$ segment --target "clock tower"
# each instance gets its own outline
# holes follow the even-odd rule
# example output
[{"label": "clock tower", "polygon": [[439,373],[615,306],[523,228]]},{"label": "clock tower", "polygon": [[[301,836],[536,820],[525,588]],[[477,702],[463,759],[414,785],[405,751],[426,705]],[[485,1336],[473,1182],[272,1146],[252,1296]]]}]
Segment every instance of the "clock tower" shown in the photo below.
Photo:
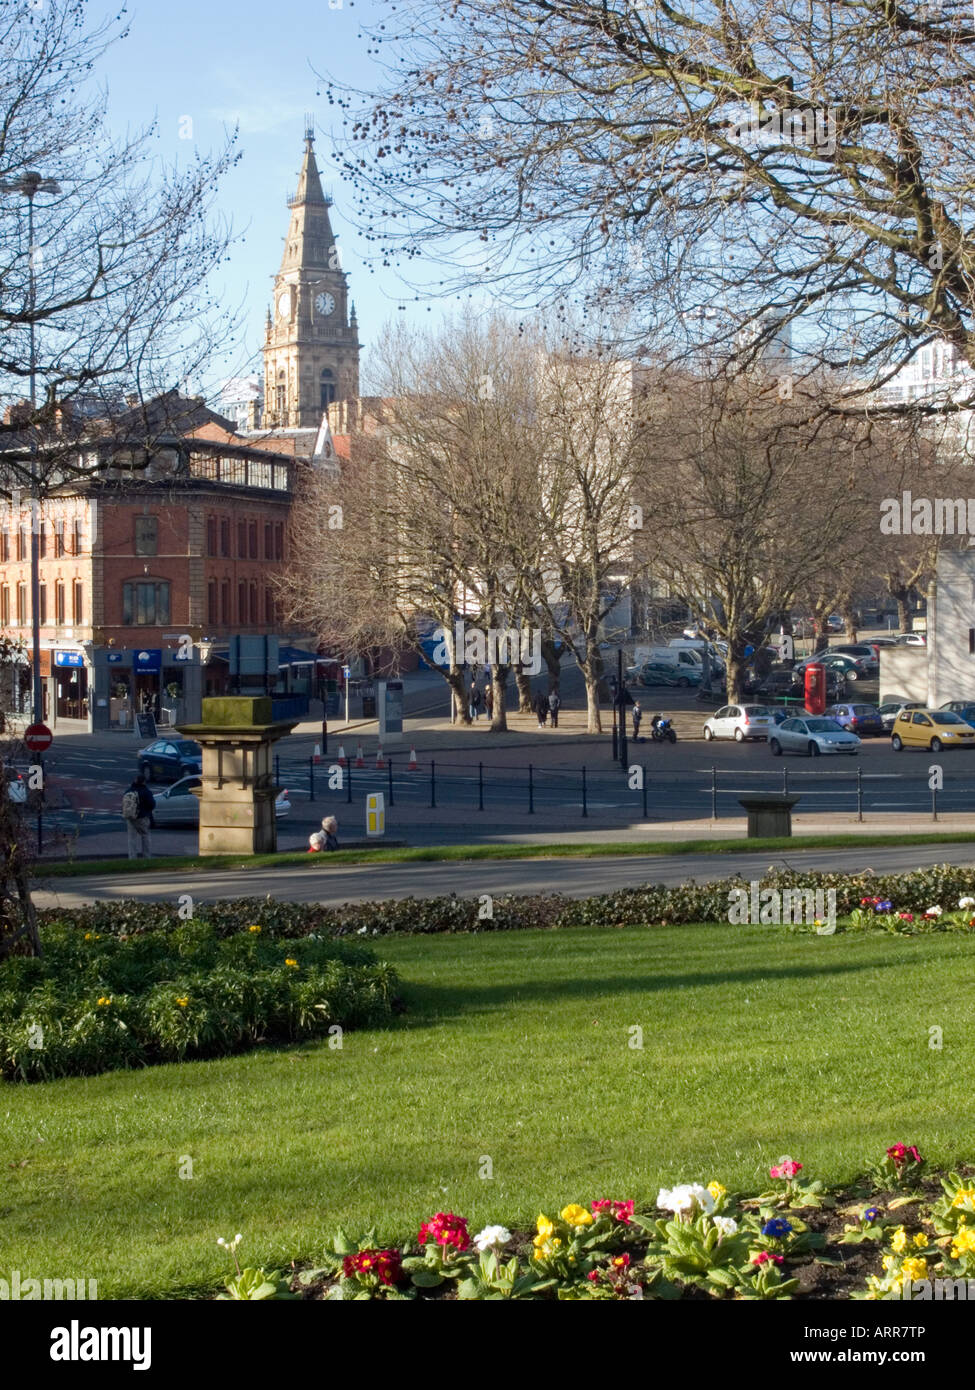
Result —
[{"label": "clock tower", "polygon": [[329,404],[358,396],[359,343],[354,305],[350,304],[346,276],[341,267],[341,254],[330,225],[329,212],[331,201],[324,193],[314,151],[314,131],[310,121],[306,125],[304,156],[296,194],[288,198],[290,222],[280,268],[275,278],[273,302],[267,318],[264,350],[265,384],[264,428],[317,429]]}]

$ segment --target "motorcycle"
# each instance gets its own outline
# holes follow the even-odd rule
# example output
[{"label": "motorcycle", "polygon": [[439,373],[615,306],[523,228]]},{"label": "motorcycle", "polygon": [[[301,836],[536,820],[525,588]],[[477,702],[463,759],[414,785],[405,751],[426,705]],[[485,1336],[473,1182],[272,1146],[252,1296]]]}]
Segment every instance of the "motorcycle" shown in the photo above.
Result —
[{"label": "motorcycle", "polygon": [[675,744],[677,740],[676,732],[673,728],[671,719],[656,714],[651,721],[651,734],[653,741],[659,742],[666,741]]}]

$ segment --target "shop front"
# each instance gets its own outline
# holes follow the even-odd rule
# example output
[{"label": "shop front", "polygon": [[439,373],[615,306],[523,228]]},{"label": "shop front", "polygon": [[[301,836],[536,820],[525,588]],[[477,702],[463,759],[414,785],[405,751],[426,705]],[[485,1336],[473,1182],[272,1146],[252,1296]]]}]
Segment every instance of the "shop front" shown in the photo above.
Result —
[{"label": "shop front", "polygon": [[59,721],[69,720],[88,721],[89,675],[84,653],[76,650],[54,650],[51,680],[53,687],[53,719],[55,724]]}]

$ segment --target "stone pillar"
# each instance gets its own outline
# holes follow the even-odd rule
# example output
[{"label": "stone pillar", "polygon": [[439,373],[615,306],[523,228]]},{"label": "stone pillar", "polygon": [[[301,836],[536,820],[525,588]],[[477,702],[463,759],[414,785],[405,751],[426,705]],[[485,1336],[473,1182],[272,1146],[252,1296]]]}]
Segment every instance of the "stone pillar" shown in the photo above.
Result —
[{"label": "stone pillar", "polygon": [[271,698],[221,697],[202,699],[202,723],[180,725],[179,733],[202,744],[202,785],[195,793],[200,800],[199,855],[270,853],[277,849],[274,803],[279,793],[273,778],[273,746],[279,739],[292,732],[300,720],[273,722]]}]

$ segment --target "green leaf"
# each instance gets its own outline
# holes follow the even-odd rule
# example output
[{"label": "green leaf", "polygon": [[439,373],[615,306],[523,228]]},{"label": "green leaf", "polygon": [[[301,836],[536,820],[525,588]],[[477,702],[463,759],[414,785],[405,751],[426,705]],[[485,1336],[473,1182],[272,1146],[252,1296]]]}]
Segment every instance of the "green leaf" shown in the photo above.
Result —
[{"label": "green leaf", "polygon": [[333,1243],[333,1247],[336,1253],[340,1255],[349,1255],[358,1253],[359,1248],[357,1244],[351,1241],[342,1228],[338,1228]]},{"label": "green leaf", "polygon": [[444,1282],[444,1278],[440,1273],[428,1268],[423,1268],[417,1270],[411,1274],[412,1283],[419,1288],[433,1288],[437,1287]]}]

